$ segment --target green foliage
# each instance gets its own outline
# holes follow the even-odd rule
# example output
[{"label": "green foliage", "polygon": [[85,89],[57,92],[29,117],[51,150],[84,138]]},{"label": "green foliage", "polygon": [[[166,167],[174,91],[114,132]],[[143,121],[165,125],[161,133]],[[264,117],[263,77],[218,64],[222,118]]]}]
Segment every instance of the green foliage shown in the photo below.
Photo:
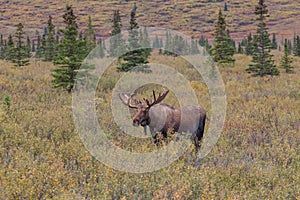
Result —
[{"label": "green foliage", "polygon": [[294,68],[291,64],[293,61],[291,57],[290,59],[288,45],[288,41],[289,40],[285,39],[284,48],[284,53],[281,59],[280,65],[283,69],[284,68],[286,73],[291,73],[293,72],[293,68]]},{"label": "green foliage", "polygon": [[42,56],[42,50],[41,41],[41,37],[38,31],[37,34],[37,44],[35,57],[37,58],[41,58]]},{"label": "green foliage", "polygon": [[234,61],[233,55],[235,51],[235,49],[232,44],[232,42],[226,28],[225,15],[224,17],[220,8],[218,18],[216,23],[214,37],[214,44],[211,50],[214,61],[220,63],[234,63],[235,59]]},{"label": "green foliage", "polygon": [[13,35],[9,35],[8,39],[7,46],[4,52],[4,58],[7,60],[12,61],[15,55],[15,49],[14,42],[12,36]]},{"label": "green foliage", "polygon": [[87,47],[89,52],[95,48],[96,46],[96,37],[93,27],[92,23],[92,19],[90,15],[89,16],[88,21],[87,30],[85,34],[85,38],[87,42]]},{"label": "green foliage", "polygon": [[35,46],[35,42],[36,41],[32,40],[31,48],[31,52],[35,52],[36,50]]},{"label": "green foliage", "polygon": [[[193,146],[183,155],[171,165],[158,171],[140,174],[135,174],[113,170],[94,158],[82,143],[75,128],[72,110],[72,96],[50,88],[51,75],[48,71],[55,68],[50,62],[42,62],[38,71],[34,65],[30,65],[22,70],[17,70],[5,61],[0,61],[0,86],[7,88],[0,91],[1,100],[8,93],[11,101],[11,114],[7,115],[0,110],[0,199],[139,199],[277,199],[297,199],[300,195],[300,176],[298,172],[300,167],[299,128],[300,113],[299,106],[299,72],[300,60],[295,57],[295,74],[285,74],[265,80],[256,77],[249,79],[247,74],[243,73],[244,66],[250,63],[249,57],[242,55],[236,55],[236,68],[220,68],[226,89],[227,101],[227,116],[221,136],[211,152],[203,159],[196,158]],[[112,144],[120,148],[134,152],[151,152],[163,148],[155,146],[150,138],[141,139],[125,134],[115,125],[111,111],[111,99],[113,86],[122,74],[115,72],[115,66],[110,66],[111,76],[106,76],[99,84],[102,89],[96,94],[97,116],[102,129],[110,130],[106,134]],[[182,58],[156,55],[150,58],[159,63],[172,65],[189,80],[200,102],[208,111],[210,120],[204,134],[212,121],[210,115],[210,95],[204,82],[198,77],[193,78],[195,72]],[[171,95],[164,102],[177,106],[177,97]],[[150,96],[152,87],[147,87],[140,96],[144,97]],[[214,77],[215,72],[211,71],[210,78]],[[184,91],[184,87],[179,89]]]},{"label": "green foliage", "polygon": [[151,54],[152,49],[151,48],[150,40],[148,34],[147,29],[145,26],[143,30],[140,29],[139,38],[139,42],[141,46],[141,47],[145,48],[144,51],[144,56],[148,58]]},{"label": "green foliage", "polygon": [[227,2],[225,2],[224,6],[224,10],[225,12],[229,10],[228,9]]},{"label": "green foliage", "polygon": [[[28,47],[27,47],[22,43],[24,43],[23,39],[25,34],[23,30],[23,25],[24,24],[20,23],[17,25],[17,29],[14,35],[14,36],[16,39],[16,45],[14,49],[13,48],[12,62],[13,62],[15,66],[19,67],[29,65],[30,49],[30,47],[28,52]],[[30,46],[30,41],[29,44]]]},{"label": "green foliage", "polygon": [[190,55],[199,54],[198,43],[196,40],[192,39],[191,40],[190,42],[184,39],[181,35],[177,35],[177,34],[173,36],[169,31],[166,31],[166,41],[163,54],[169,56],[186,55]]},{"label": "green foliage", "polygon": [[55,54],[55,50],[56,46],[55,41],[55,27],[52,21],[52,16],[49,16],[49,18],[47,24],[47,35],[45,42],[44,53],[45,61],[53,61]]},{"label": "green foliage", "polygon": [[76,17],[73,12],[72,6],[67,5],[66,12],[63,16],[64,22],[66,26],[65,29],[60,30],[64,35],[58,47],[58,51],[56,56],[54,59],[53,63],[59,66],[53,70],[52,77],[53,75],[53,83],[55,88],[62,88],[70,92],[72,91],[76,78],[77,73],[85,57],[87,56],[88,52],[86,41],[82,39],[77,39],[78,35],[78,27],[76,21]]},{"label": "green foliage", "polygon": [[122,24],[119,10],[115,10],[113,14],[113,17],[112,24],[113,22],[111,36],[114,36],[110,38],[110,44],[109,53],[111,57],[117,56],[119,60],[119,56],[123,55],[124,52],[125,54],[125,43],[122,37],[121,28],[122,28]]},{"label": "green foliage", "polygon": [[11,103],[10,99],[8,95],[6,95],[3,97],[2,104],[3,108],[8,112],[10,111]]},{"label": "green foliage", "polygon": [[272,35],[272,49],[277,49],[278,45],[277,44],[276,35],[274,32]]},{"label": "green foliage", "polygon": [[158,49],[163,47],[163,43],[161,39],[162,38],[160,38],[156,35],[153,41],[152,48]]},{"label": "green foliage", "polygon": [[295,38],[294,43],[294,55],[296,56],[300,56],[300,36],[297,35]]},{"label": "green foliage", "polygon": [[267,7],[264,1],[265,0],[259,0],[258,4],[255,8],[255,13],[257,16],[257,33],[258,34],[254,35],[253,44],[252,42],[253,47],[252,62],[246,70],[250,73],[253,73],[253,76],[260,76],[262,77],[266,75],[279,75],[279,71],[274,63],[273,57],[274,56],[270,53],[272,48],[272,44],[269,37],[268,29],[265,22],[266,18],[269,16],[268,13]]},{"label": "green foliage", "polygon": [[243,50],[242,45],[239,41],[238,46],[237,54],[238,53],[239,54],[243,54],[244,52],[244,48]]},{"label": "green foliage", "polygon": [[[136,20],[136,10],[137,8],[135,3],[134,7],[131,12],[130,19],[130,26],[129,31],[128,46],[127,53],[122,56],[122,61],[117,68],[118,71],[123,72],[127,72],[131,70],[134,70],[148,73],[151,72],[148,65],[146,65],[148,62],[148,58],[150,54],[149,49],[141,48],[140,38],[139,35],[138,28],[139,28],[138,24]],[[148,39],[145,36],[146,40]],[[146,44],[149,45],[150,48],[150,44]]]}]

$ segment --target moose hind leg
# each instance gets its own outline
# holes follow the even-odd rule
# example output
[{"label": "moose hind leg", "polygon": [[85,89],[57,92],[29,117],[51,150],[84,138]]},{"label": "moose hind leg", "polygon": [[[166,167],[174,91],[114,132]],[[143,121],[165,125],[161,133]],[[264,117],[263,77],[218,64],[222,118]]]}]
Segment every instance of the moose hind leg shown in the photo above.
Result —
[{"label": "moose hind leg", "polygon": [[197,152],[200,146],[199,145],[199,140],[197,136],[195,134],[194,139],[194,143],[196,150]]},{"label": "moose hind leg", "polygon": [[200,146],[199,143],[201,140],[202,140],[204,132],[205,122],[205,118],[201,119],[200,118],[199,124],[195,138],[195,144],[197,150]]}]

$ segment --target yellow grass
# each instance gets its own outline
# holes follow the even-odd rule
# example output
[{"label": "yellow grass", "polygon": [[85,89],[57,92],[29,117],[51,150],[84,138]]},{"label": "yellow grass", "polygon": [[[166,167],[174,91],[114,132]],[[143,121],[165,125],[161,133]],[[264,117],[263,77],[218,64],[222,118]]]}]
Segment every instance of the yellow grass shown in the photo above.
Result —
[{"label": "yellow grass", "polygon": [[[250,77],[244,70],[250,62],[250,58],[242,55],[236,55],[236,66],[232,68],[224,67],[220,68],[225,84],[228,104],[226,122],[221,136],[217,144],[206,158],[196,161],[193,148],[189,149],[180,159],[168,167],[152,173],[134,174],[116,171],[104,165],[92,157],[83,145],[75,129],[71,106],[72,100],[70,94],[52,89],[50,70],[54,68],[51,63],[37,62],[32,62],[30,66],[15,69],[11,64],[0,60],[0,100],[6,95],[10,97],[11,105],[10,110],[1,104],[0,124],[0,199],[59,199],[63,198],[118,199],[277,199],[300,199],[300,179],[299,171],[300,155],[300,96],[299,83],[300,63],[299,58],[295,59],[295,74],[286,74],[281,70],[282,74],[278,77],[256,78]],[[110,139],[122,148],[140,151],[149,151],[156,148],[150,139],[139,140],[128,137],[112,124],[109,99],[112,91],[109,89],[104,92],[99,87],[99,93],[101,104],[98,110],[98,116],[101,123],[112,131]],[[188,69],[184,61],[179,58],[165,57],[157,55],[150,59],[170,63],[189,77],[198,96],[206,107],[210,105],[205,86],[201,81],[189,76]],[[171,96],[166,102],[173,103],[177,100]]]}]

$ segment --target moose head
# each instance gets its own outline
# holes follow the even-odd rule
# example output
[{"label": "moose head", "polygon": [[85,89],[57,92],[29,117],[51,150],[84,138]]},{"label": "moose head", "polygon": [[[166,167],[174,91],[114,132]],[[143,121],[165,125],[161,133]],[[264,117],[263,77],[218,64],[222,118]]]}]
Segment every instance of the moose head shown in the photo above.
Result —
[{"label": "moose head", "polygon": [[[120,93],[119,96],[122,102],[130,108],[137,109],[137,111],[133,118],[133,125],[137,127],[138,126],[140,125],[144,127],[150,124],[150,120],[149,113],[150,108],[155,105],[161,103],[159,102],[163,101],[169,92],[169,90],[166,91],[161,94],[160,92],[159,95],[156,99],[155,91],[153,89],[153,101],[152,101],[149,99],[143,98],[144,102],[144,103],[140,100],[135,97],[135,94],[128,95],[130,94],[126,93]],[[132,101],[134,101],[134,104],[132,104]]]}]

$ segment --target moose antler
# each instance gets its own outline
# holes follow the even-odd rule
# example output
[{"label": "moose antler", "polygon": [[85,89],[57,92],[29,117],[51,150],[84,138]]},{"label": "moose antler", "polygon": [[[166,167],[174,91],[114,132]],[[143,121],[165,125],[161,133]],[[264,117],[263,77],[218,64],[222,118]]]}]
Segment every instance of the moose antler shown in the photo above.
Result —
[{"label": "moose antler", "polygon": [[[133,92],[132,94],[126,93],[120,93],[119,96],[122,102],[130,108],[138,109],[137,108],[139,107],[136,105],[131,104],[131,100],[132,100],[135,94]],[[136,99],[134,99],[136,104],[140,104],[141,102],[140,100]]]},{"label": "moose antler", "polygon": [[159,103],[165,98],[169,91],[169,90],[166,91],[161,94],[160,92],[159,95],[157,99],[156,98],[155,92],[153,89],[153,97],[154,99],[152,103],[151,104],[149,99],[145,99],[144,97],[144,99],[147,104],[148,108],[149,108],[154,105]]}]

